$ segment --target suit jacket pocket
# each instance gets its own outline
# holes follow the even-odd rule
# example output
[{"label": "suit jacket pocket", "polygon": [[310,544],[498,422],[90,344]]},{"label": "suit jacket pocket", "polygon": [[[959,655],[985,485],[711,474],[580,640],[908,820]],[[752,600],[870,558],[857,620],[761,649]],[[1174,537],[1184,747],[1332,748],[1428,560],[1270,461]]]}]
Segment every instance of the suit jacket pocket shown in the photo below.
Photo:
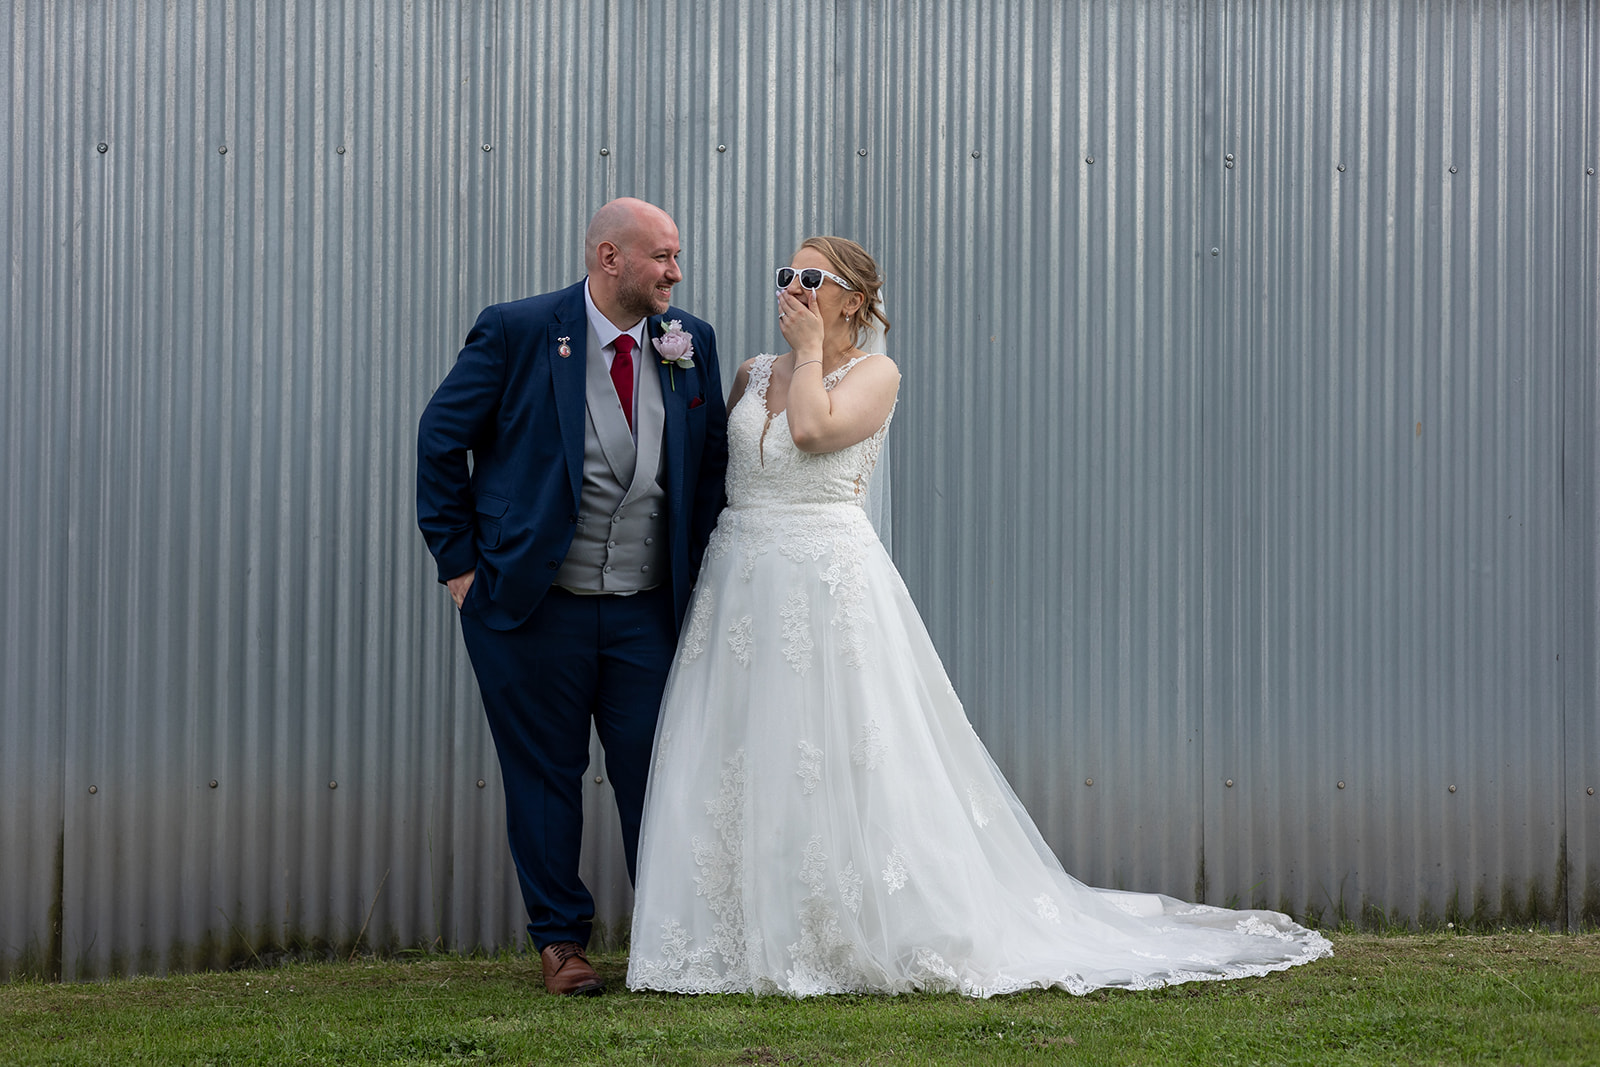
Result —
[{"label": "suit jacket pocket", "polygon": [[478,541],[480,547],[490,549],[497,547],[500,541],[501,521],[509,507],[509,501],[503,498],[485,494],[478,497],[476,502]]}]

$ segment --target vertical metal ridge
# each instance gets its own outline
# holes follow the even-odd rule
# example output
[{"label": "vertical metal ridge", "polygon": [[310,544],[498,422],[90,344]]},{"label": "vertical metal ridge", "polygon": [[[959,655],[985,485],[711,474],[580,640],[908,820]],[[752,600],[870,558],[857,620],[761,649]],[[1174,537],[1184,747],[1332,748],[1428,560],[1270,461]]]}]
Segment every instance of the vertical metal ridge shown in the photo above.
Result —
[{"label": "vertical metal ridge", "polygon": [[1562,650],[1563,705],[1566,729],[1567,815],[1565,829],[1569,915],[1589,927],[1600,923],[1600,791],[1600,725],[1593,711],[1600,706],[1600,563],[1593,549],[1600,540],[1600,496],[1596,483],[1600,465],[1600,435],[1584,436],[1600,419],[1600,376],[1588,355],[1600,349],[1600,103],[1600,12],[1590,3],[1578,21],[1582,27],[1564,55],[1562,99],[1577,106],[1566,112],[1581,135],[1567,139],[1568,156],[1563,160],[1562,214],[1579,222],[1564,230],[1569,248],[1578,247],[1563,261],[1571,265],[1563,295],[1564,349],[1579,356],[1565,364],[1568,373],[1563,382],[1563,588],[1565,595]]}]

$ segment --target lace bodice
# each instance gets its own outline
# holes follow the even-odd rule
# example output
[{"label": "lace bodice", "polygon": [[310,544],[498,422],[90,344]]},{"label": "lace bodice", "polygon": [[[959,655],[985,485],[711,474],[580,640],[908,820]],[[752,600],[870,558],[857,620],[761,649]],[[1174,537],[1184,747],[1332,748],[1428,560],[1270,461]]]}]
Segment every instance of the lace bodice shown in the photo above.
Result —
[{"label": "lace bodice", "polygon": [[[730,507],[737,508],[765,505],[852,503],[861,506],[893,414],[893,409],[876,432],[863,441],[831,453],[813,454],[802,452],[794,444],[787,422],[787,411],[768,417],[766,395],[776,354],[758,355],[751,367],[746,392],[730,414],[728,424],[729,462],[727,473],[727,494]],[[855,365],[872,356],[858,356],[825,378],[824,387],[831,391]]]}]

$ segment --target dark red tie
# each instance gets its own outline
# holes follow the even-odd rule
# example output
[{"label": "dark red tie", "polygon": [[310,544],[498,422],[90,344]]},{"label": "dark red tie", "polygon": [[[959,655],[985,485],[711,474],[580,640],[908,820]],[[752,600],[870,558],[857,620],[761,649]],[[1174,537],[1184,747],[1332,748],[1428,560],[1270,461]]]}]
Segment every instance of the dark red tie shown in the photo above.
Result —
[{"label": "dark red tie", "polygon": [[633,426],[632,419],[634,376],[632,353],[636,343],[634,338],[628,334],[621,334],[614,341],[615,354],[610,371],[611,377],[631,432]]}]

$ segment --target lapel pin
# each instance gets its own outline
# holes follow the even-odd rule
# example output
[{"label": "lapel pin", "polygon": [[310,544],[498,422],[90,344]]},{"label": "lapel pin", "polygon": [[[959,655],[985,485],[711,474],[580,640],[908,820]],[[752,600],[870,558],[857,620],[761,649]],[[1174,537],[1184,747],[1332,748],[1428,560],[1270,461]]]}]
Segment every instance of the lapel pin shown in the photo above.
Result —
[{"label": "lapel pin", "polygon": [[559,343],[558,354],[561,358],[568,358],[571,354],[571,349],[569,346],[570,336],[557,337]]}]

